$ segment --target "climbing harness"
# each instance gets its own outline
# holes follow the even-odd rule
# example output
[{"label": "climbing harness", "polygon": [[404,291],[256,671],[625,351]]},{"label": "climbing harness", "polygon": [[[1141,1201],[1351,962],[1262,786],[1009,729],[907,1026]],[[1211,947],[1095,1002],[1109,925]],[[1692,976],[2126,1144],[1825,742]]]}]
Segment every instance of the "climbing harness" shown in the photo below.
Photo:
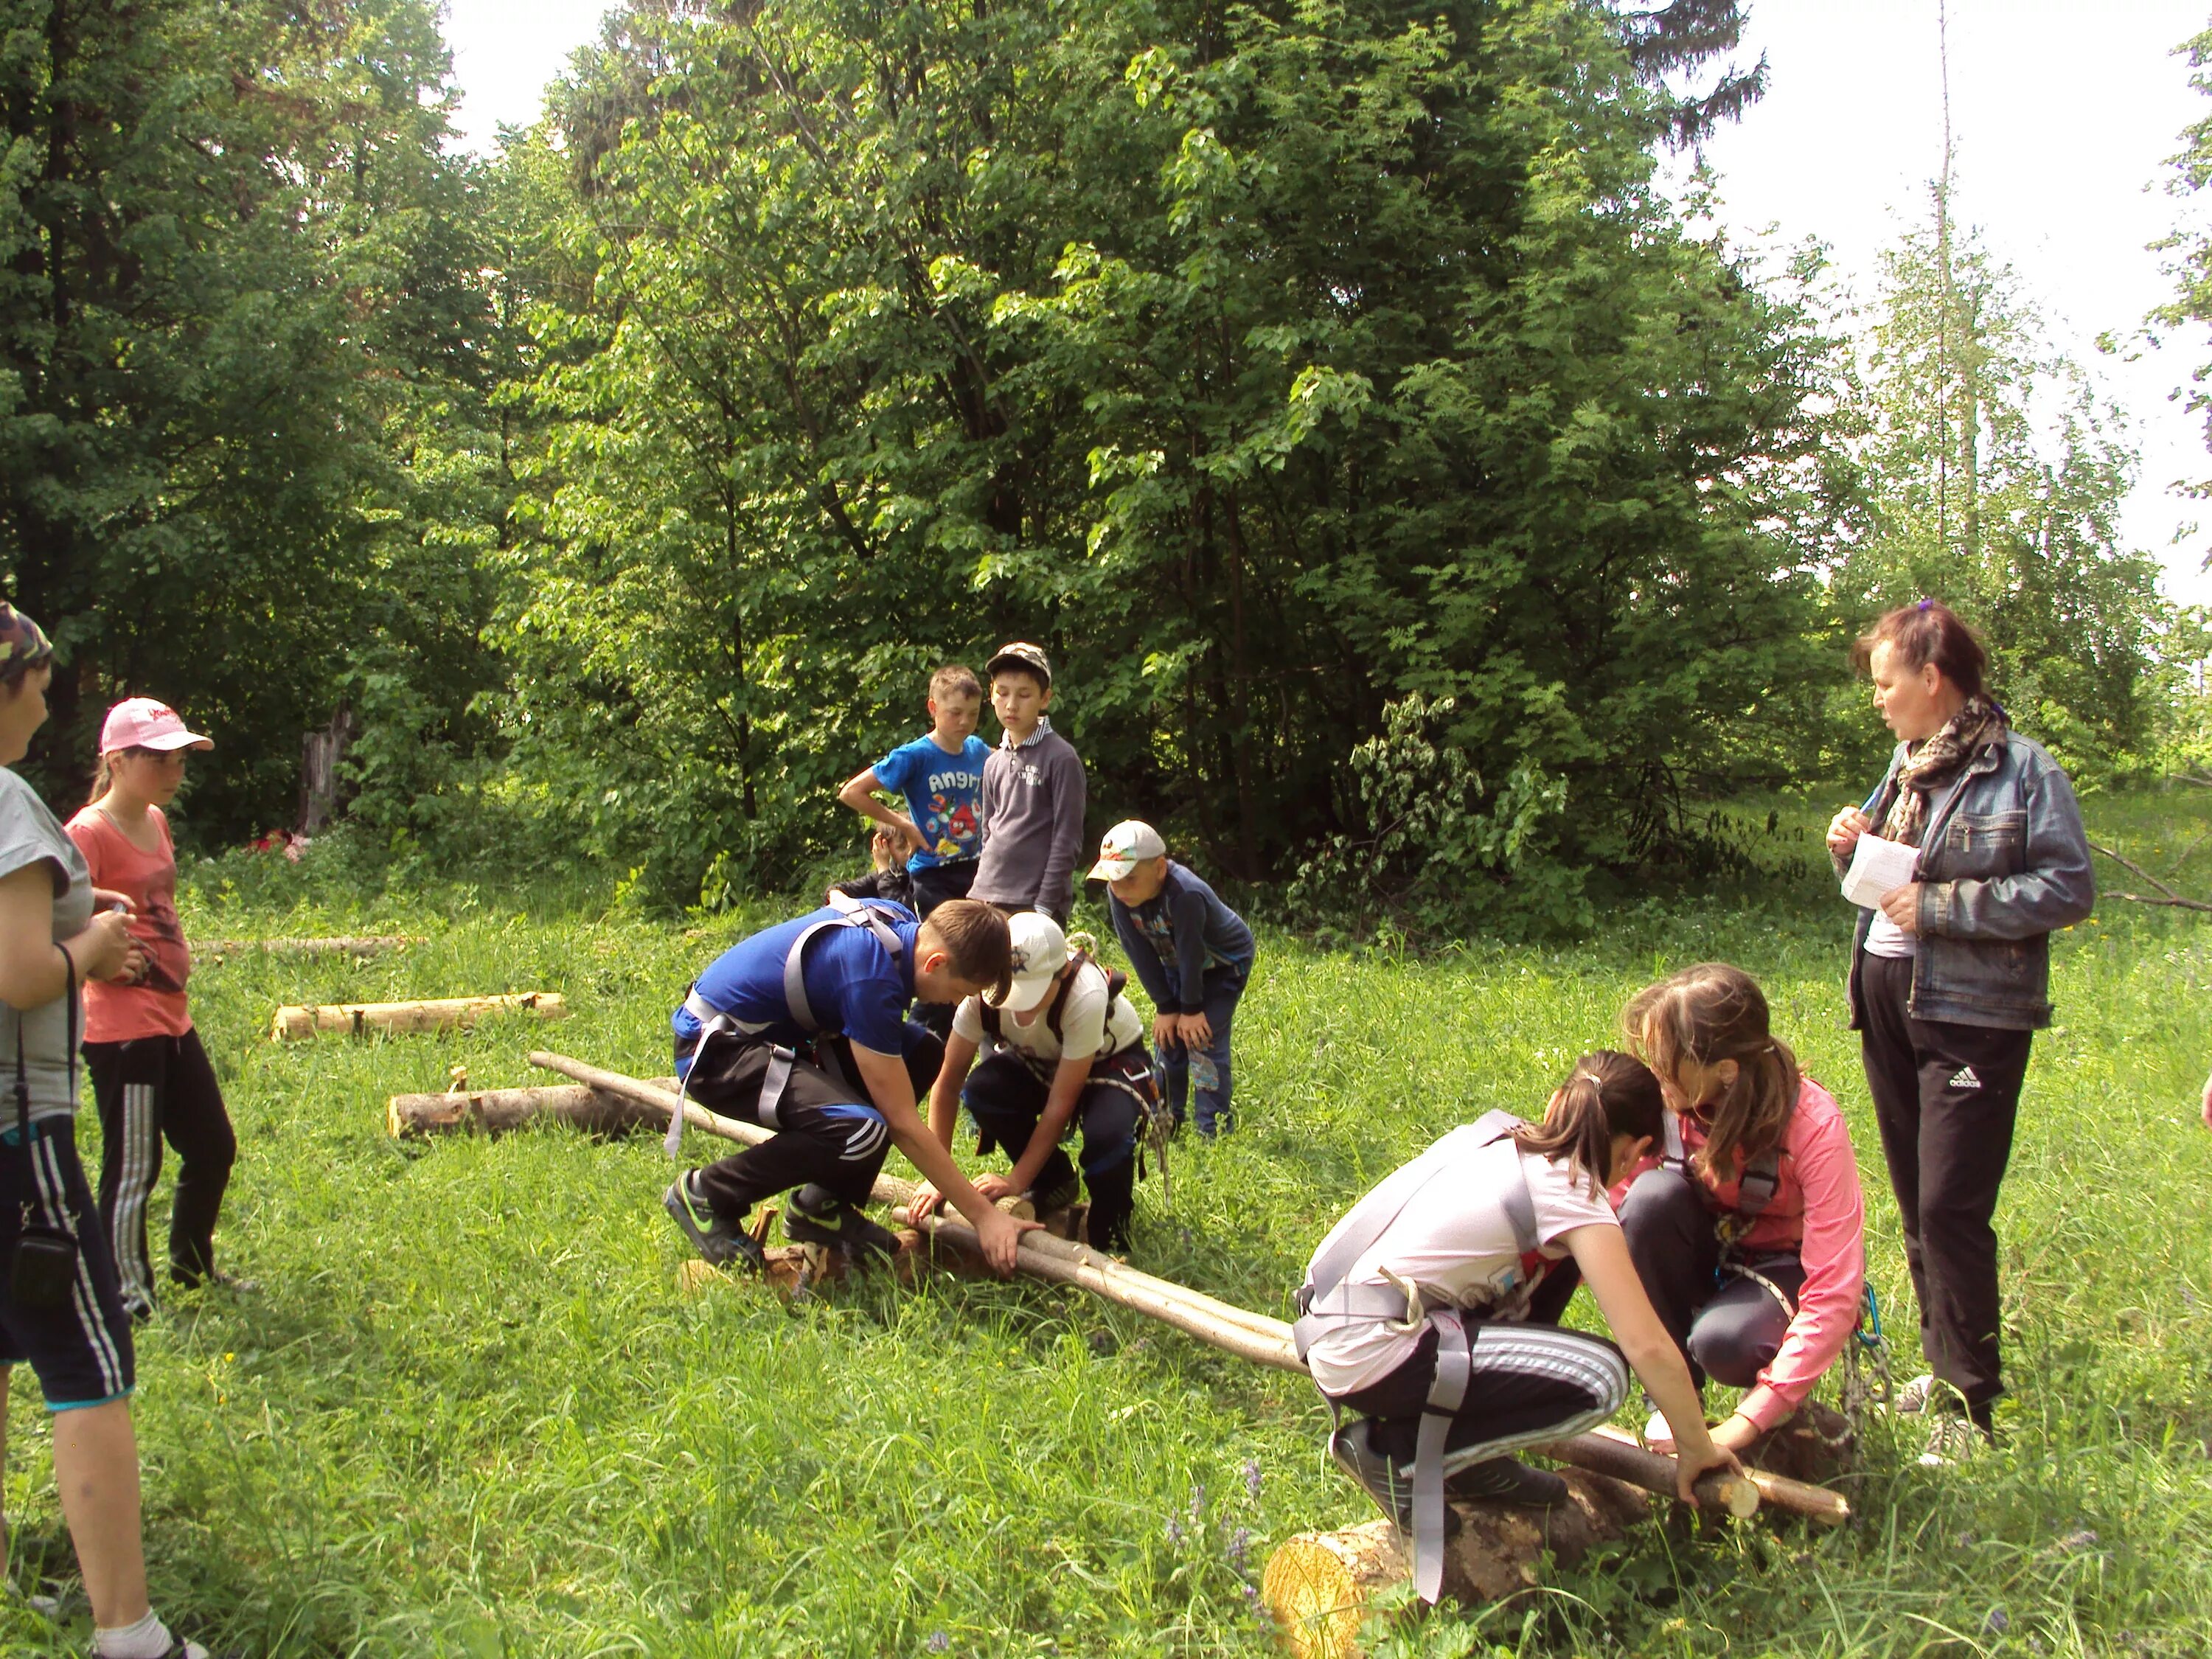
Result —
[{"label": "climbing harness", "polygon": [[[804,981],[804,953],[809,943],[828,929],[866,927],[896,962],[904,955],[904,946],[878,905],[833,892],[828,906],[839,914],[815,922],[802,930],[787,952],[783,972],[784,998],[790,1018],[812,1040],[826,1035],[810,1003]],[[750,1039],[773,1022],[746,1023],[716,1007],[698,993],[696,982],[686,993],[683,1006],[699,1022],[700,1030],[679,1085],[678,1103],[664,1140],[664,1150],[671,1158],[679,1158],[690,1078],[696,1071],[711,1038],[720,1034]],[[794,1065],[802,1057],[797,1048],[774,1043],[758,1096],[757,1119],[763,1127],[779,1128],[777,1109]]]},{"label": "climbing harness", "polygon": [[1882,1325],[1877,1297],[1870,1280],[1863,1285],[1861,1316],[1844,1351],[1840,1387],[1843,1415],[1854,1431],[1863,1427],[1872,1409],[1889,1410],[1893,1405],[1895,1397],[1889,1349]]},{"label": "climbing harness", "polygon": [[1455,1305],[1428,1308],[1418,1285],[1392,1274],[1383,1285],[1346,1284],[1346,1277],[1420,1194],[1438,1180],[1463,1173],[1471,1142],[1513,1159],[1512,1180],[1504,1183],[1501,1198],[1520,1258],[1482,1316],[1510,1319],[1525,1312],[1528,1297],[1544,1273],[1533,1203],[1512,1136],[1522,1120],[1496,1110],[1445,1136],[1424,1154],[1380,1182],[1331,1230],[1313,1257],[1294,1304],[1299,1316],[1292,1326],[1293,1344],[1302,1362],[1320,1336],[1334,1324],[1376,1320],[1401,1333],[1415,1333],[1425,1323],[1437,1331],[1436,1370],[1417,1431],[1413,1486],[1413,1547],[1416,1589],[1425,1601],[1434,1602],[1441,1590],[1444,1534],[1445,1442],[1473,1373],[1471,1344],[1464,1309]]}]

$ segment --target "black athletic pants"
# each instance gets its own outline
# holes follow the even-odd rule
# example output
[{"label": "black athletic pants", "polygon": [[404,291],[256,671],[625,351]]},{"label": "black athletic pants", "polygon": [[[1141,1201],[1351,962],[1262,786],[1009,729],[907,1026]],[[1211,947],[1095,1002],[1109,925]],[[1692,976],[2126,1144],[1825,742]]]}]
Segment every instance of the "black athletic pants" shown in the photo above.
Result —
[{"label": "black athletic pants", "polygon": [[[1699,1388],[1710,1378],[1729,1387],[1748,1389],[1772,1360],[1784,1339],[1805,1277],[1800,1256],[1792,1250],[1748,1255],[1742,1263],[1759,1277],[1721,1272],[1723,1251],[1717,1220],[1698,1182],[1663,1166],[1647,1170],[1632,1182],[1620,1208],[1620,1219],[1632,1261],[1656,1312],[1682,1352]],[[1789,1299],[1786,1305],[1759,1280],[1764,1279]]]},{"label": "black athletic pants", "polygon": [[179,1036],[155,1036],[82,1045],[103,1133],[99,1210],[118,1271],[124,1304],[136,1315],[150,1313],[155,1301],[147,1231],[148,1209],[161,1167],[164,1140],[179,1158],[167,1243],[173,1274],[182,1283],[195,1283],[213,1271],[212,1237],[236,1154],[236,1139],[216,1079],[196,1030]]},{"label": "black athletic pants", "polygon": [[[975,878],[979,860],[972,859],[941,864],[908,872],[916,919],[927,920],[932,912],[947,900],[968,896]],[[942,1040],[949,1036],[956,1006],[949,1003],[917,1003],[913,1017]]]},{"label": "black athletic pants", "polygon": [[[1136,1141],[1140,1112],[1138,1101],[1122,1087],[1093,1080],[1079,1096],[1072,1121],[1081,1127],[1083,1177],[1091,1204],[1089,1224],[1091,1238],[1105,1248],[1127,1249],[1129,1222],[1133,1206]],[[1049,1086],[1013,1054],[1001,1051],[983,1060],[969,1076],[962,1100],[979,1125],[979,1153],[996,1143],[1018,1160],[1040,1121],[1049,1098]],[[1037,1172],[1033,1191],[1042,1195],[1071,1181],[1076,1172],[1064,1151],[1055,1145]]]},{"label": "black athletic pants", "polygon": [[1922,1350],[1934,1376],[1955,1388],[1985,1425],[1990,1403],[2002,1394],[1997,1241],[1992,1221],[2009,1153],[2032,1041],[2031,1031],[1915,1019],[1907,1012],[1912,960],[1863,954],[1859,966],[1863,1060],[1904,1232],[1907,1260],[1919,1308]]},{"label": "black athletic pants", "polygon": [[[1527,1322],[1468,1322],[1472,1363],[1467,1391],[1446,1437],[1446,1453],[1500,1442],[1500,1453],[1564,1431],[1574,1431],[1613,1415],[1628,1399],[1628,1369],[1617,1347],[1608,1340],[1558,1328],[1554,1322],[1574,1289],[1578,1275],[1571,1261],[1555,1267],[1539,1288]],[[1433,1324],[1423,1331],[1413,1353],[1388,1376],[1333,1401],[1335,1405],[1370,1419],[1370,1445],[1397,1463],[1410,1464],[1415,1455],[1420,1419],[1435,1378],[1438,1333]]]},{"label": "black athletic pants", "polygon": [[[864,1206],[891,1146],[888,1123],[870,1101],[846,1038],[823,1039],[793,1061],[771,1118],[763,1113],[760,1096],[775,1052],[770,1045],[719,1033],[707,1038],[689,1072],[688,1096],[718,1114],[776,1128],[775,1139],[708,1165],[698,1172],[697,1185],[714,1214],[730,1223],[742,1219],[755,1203],[809,1182],[818,1183],[848,1204]],[[926,1092],[941,1067],[943,1045],[933,1033],[910,1019],[903,1026],[903,1058],[918,1098]],[[689,1049],[678,1047],[679,1065]]]}]

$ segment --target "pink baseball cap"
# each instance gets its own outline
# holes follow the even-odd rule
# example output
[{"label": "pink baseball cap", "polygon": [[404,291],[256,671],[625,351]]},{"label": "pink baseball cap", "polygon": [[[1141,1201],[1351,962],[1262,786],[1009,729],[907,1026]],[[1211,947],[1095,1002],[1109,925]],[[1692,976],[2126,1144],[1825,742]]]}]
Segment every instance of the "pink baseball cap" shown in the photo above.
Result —
[{"label": "pink baseball cap", "polygon": [[168,706],[151,698],[134,697],[118,703],[107,713],[99,743],[102,754],[137,747],[165,751],[190,748],[204,750],[213,749],[212,739],[188,729],[177,714]]}]

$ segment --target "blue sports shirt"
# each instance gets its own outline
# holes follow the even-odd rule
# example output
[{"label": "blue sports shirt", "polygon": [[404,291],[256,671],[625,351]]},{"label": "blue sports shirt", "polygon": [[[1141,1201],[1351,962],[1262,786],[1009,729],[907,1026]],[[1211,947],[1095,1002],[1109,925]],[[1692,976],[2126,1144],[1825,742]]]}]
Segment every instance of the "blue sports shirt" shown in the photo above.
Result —
[{"label": "blue sports shirt", "polygon": [[[896,962],[865,924],[830,928],[807,945],[802,970],[809,1006],[825,1032],[842,1033],[859,1047],[896,1057],[902,1053],[904,1017],[914,995],[913,962],[919,923],[904,906],[878,901],[871,906],[883,912],[906,949]],[[809,926],[840,914],[827,907],[750,936],[725,951],[699,977],[693,989],[708,1004],[731,1016],[746,1036],[794,1047],[810,1036],[791,1017],[784,989],[785,963],[793,944]],[[680,1046],[695,1041],[700,1021],[679,1005],[671,1024]]]},{"label": "blue sports shirt", "polygon": [[881,786],[905,797],[909,816],[925,839],[925,848],[909,857],[907,868],[915,872],[941,864],[977,860],[982,842],[981,794],[984,766],[992,751],[990,745],[971,733],[958,756],[949,755],[927,735],[894,749],[872,768]]}]

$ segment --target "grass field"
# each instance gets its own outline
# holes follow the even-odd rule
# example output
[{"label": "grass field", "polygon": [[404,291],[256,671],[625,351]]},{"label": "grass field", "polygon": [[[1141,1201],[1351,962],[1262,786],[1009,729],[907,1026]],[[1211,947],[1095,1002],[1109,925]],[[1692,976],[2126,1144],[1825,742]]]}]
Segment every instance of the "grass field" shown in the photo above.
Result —
[{"label": "grass field", "polygon": [[[1327,1468],[1317,1396],[1070,1291],[939,1279],[909,1293],[870,1284],[797,1309],[751,1285],[680,1297],[678,1243],[657,1202],[670,1171],[653,1136],[602,1145],[564,1131],[401,1146],[383,1133],[387,1093],[441,1088],[457,1062],[479,1087],[532,1081],[520,1057],[539,1042],[641,1075],[665,1071],[665,1012],[694,970],[766,909],[687,927],[459,886],[404,902],[317,896],[314,863],[268,876],[205,873],[187,896],[186,925],[198,937],[391,929],[430,933],[430,944],[360,966],[239,955],[196,980],[196,1008],[240,1129],[242,1154],[219,1247],[264,1292],[173,1298],[141,1340],[139,1404],[155,1601],[176,1625],[258,1656],[1208,1655],[1271,1651],[1252,1590],[1272,1540],[1366,1518],[1366,1501]],[[2116,903],[2056,943],[2058,1026],[2038,1042],[2001,1220],[2011,1337],[2004,1449],[1962,1472],[1935,1477],[1876,1435],[1853,1491],[1862,1522],[1827,1536],[1761,1523],[1698,1540],[1655,1524],[1522,1615],[1402,1621],[1386,1651],[1442,1655],[2198,1655],[2212,1650],[2212,1143],[2194,1104],[2212,1053],[2212,934],[2206,920]],[[1839,988],[1849,917],[1802,833],[1820,805],[1788,811],[1775,878],[1755,898],[1646,900],[1571,949],[1471,945],[1436,957],[1322,954],[1271,932],[1237,1030],[1241,1132],[1218,1146],[1177,1149],[1171,1218],[1154,1180],[1139,1189],[1141,1264],[1249,1305],[1280,1312],[1315,1240],[1358,1190],[1448,1127],[1497,1104],[1531,1114],[1577,1053],[1608,1040],[1623,997],[1650,975],[1709,956],[1740,961],[1767,983],[1782,1031],[1850,1112],[1869,1191],[1871,1273],[1898,1328],[1912,1325],[1897,1231]],[[52,1489],[46,1425],[26,1377],[12,1404],[5,1492],[21,1588],[41,1574],[65,1585],[59,1626],[13,1599],[0,1606],[0,1653],[81,1651],[88,1632]],[[562,1027],[493,1021],[465,1037],[268,1042],[276,1004],[532,988],[563,990],[578,1012]],[[2090,805],[2093,830],[2165,866],[2212,825],[2212,799],[2164,796]],[[2185,884],[2212,890],[2212,854],[2196,855]]]}]

